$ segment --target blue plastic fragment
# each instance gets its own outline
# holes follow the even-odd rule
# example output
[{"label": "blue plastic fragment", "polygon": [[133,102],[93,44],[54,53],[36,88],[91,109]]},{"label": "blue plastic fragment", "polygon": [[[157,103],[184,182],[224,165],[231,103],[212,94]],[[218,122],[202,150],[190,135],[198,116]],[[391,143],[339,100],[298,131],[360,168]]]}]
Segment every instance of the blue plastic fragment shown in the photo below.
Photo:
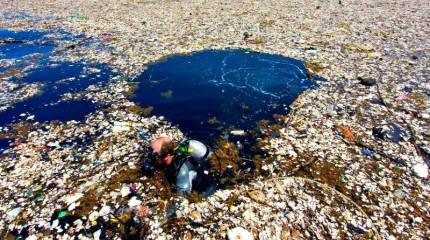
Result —
[{"label": "blue plastic fragment", "polygon": [[280,137],[280,133],[276,131],[273,131],[272,133],[272,137],[275,138],[276,138]]},{"label": "blue plastic fragment", "polygon": [[347,228],[351,231],[353,231],[359,234],[364,234],[365,232],[365,230],[357,226],[351,225],[353,224],[348,223],[347,226]]},{"label": "blue plastic fragment", "polygon": [[140,137],[141,137],[146,140],[147,138],[148,140],[148,136],[146,132],[142,130],[140,131],[139,132]]},{"label": "blue plastic fragment", "polygon": [[390,140],[396,143],[400,142],[403,133],[399,126],[395,124],[391,124],[391,128],[392,130],[390,136],[389,135]]},{"label": "blue plastic fragment", "polygon": [[404,89],[405,92],[410,93],[414,90],[413,89],[411,86],[405,86]]},{"label": "blue plastic fragment", "polygon": [[402,130],[399,125],[393,123],[389,123],[389,124],[382,125],[380,126],[374,127],[372,131],[374,136],[384,140],[389,140],[396,143],[400,142],[401,139],[402,141],[402,137],[404,134]]},{"label": "blue plastic fragment", "polygon": [[226,133],[223,137],[223,139],[227,141],[229,139],[229,135],[227,134]]},{"label": "blue plastic fragment", "polygon": [[367,148],[366,148],[362,150],[362,153],[366,156],[371,156],[372,155],[372,151]]},{"label": "blue plastic fragment", "polygon": [[101,161],[100,160],[96,160],[94,163],[95,166],[100,166],[101,165]]},{"label": "blue plastic fragment", "polygon": [[26,193],[26,195],[30,197],[31,196],[33,195],[33,189],[32,188],[28,189],[28,191]]},{"label": "blue plastic fragment", "polygon": [[7,149],[1,148],[0,149],[0,154],[3,154],[6,150]]}]

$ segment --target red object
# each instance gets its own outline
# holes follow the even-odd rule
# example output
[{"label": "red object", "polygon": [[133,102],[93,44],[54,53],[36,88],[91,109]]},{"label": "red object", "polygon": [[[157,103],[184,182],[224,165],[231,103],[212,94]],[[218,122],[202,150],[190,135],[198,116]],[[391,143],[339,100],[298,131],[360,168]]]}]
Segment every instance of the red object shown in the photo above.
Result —
[{"label": "red object", "polygon": [[44,145],[39,145],[35,147],[37,151],[38,150],[45,150],[48,148]]},{"label": "red object", "polygon": [[74,188],[70,190],[69,193],[72,194],[73,194],[77,192],[77,188]]}]

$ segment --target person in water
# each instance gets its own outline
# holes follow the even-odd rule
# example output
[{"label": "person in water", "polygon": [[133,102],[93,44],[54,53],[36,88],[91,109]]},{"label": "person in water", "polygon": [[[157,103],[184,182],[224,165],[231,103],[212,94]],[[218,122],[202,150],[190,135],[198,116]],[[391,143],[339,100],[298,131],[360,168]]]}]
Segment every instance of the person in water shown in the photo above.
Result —
[{"label": "person in water", "polygon": [[168,137],[159,137],[150,144],[149,155],[146,159],[150,159],[149,163],[145,161],[143,165],[144,171],[149,172],[156,169],[150,163],[155,163],[156,165],[164,167],[166,170],[168,179],[175,183],[175,186],[178,193],[185,194],[191,193],[193,189],[193,182],[199,174],[201,174],[209,165],[208,157],[210,153],[209,149],[201,142],[196,140],[186,140],[177,144]]}]

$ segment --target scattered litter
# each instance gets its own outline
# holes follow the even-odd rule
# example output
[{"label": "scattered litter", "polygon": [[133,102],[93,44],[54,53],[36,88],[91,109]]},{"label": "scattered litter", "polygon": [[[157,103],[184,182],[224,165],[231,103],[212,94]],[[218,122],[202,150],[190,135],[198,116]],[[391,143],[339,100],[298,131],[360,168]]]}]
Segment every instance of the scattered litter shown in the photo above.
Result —
[{"label": "scattered litter", "polygon": [[121,197],[125,197],[129,195],[130,193],[131,195],[131,192],[130,187],[126,186],[123,186],[121,189],[120,194],[121,192]]},{"label": "scattered litter", "polygon": [[237,228],[230,229],[227,234],[229,240],[252,240],[254,239],[251,233],[243,228],[241,227],[235,227]]},{"label": "scattered litter", "polygon": [[342,175],[341,178],[342,182],[346,183],[347,181],[347,177],[344,175]]},{"label": "scattered litter", "polygon": [[69,205],[77,201],[85,195],[81,193],[76,193],[74,194],[73,194],[67,197],[66,200],[65,199],[67,205]]},{"label": "scattered litter", "polygon": [[106,216],[111,212],[111,208],[108,206],[106,205],[102,207],[99,212],[99,216],[102,217]]},{"label": "scattered litter", "polygon": [[230,131],[230,135],[231,134],[235,136],[243,136],[247,133],[243,130],[234,130]]},{"label": "scattered litter", "polygon": [[143,201],[138,200],[136,196],[134,196],[129,200],[128,205],[130,208],[133,208],[140,205],[142,202]]},{"label": "scattered litter", "polygon": [[372,151],[367,148],[366,148],[362,150],[362,153],[366,156],[372,156]]},{"label": "scattered litter", "polygon": [[372,78],[359,77],[358,79],[362,85],[368,86],[372,86],[376,85],[376,80]]},{"label": "scattered litter", "polygon": [[58,219],[64,218],[64,217],[68,216],[68,212],[63,210],[61,211],[60,211],[58,215]]},{"label": "scattered litter", "polygon": [[131,129],[129,125],[125,122],[114,122],[114,124],[112,128],[112,132],[117,133],[121,132],[130,131]]},{"label": "scattered litter", "polygon": [[142,130],[140,132],[139,130],[139,135],[145,140],[149,139],[148,138],[148,136],[146,132]]},{"label": "scattered litter", "polygon": [[[226,239],[235,228],[243,228],[237,236],[242,239],[294,239],[322,238],[426,239],[429,231],[428,217],[430,193],[428,181],[429,131],[430,110],[428,75],[429,57],[425,50],[430,48],[427,29],[428,2],[401,0],[395,4],[382,4],[370,1],[336,2],[325,1],[310,5],[308,1],[231,1],[221,4],[217,1],[195,2],[183,1],[124,1],[105,2],[95,1],[72,1],[66,8],[54,0],[34,5],[33,1],[17,1],[17,7],[10,7],[10,1],[0,2],[0,25],[25,35],[40,31],[48,32],[40,41],[16,37],[0,40],[0,114],[12,113],[18,107],[37,99],[51,86],[56,86],[60,94],[58,101],[44,103],[40,107],[64,110],[63,103],[87,101],[94,105],[81,119],[52,121],[30,111],[17,111],[7,124],[3,115],[0,119],[0,203],[0,235],[8,239],[63,238],[110,238],[177,239],[185,237],[200,239]],[[255,171],[244,180],[235,175],[229,178],[232,182],[228,189],[217,190],[213,195],[196,201],[176,196],[168,186],[162,172],[155,168],[151,177],[142,173],[140,164],[146,153],[145,145],[156,137],[165,136],[178,140],[183,138],[180,125],[173,128],[166,118],[145,116],[140,107],[128,99],[135,92],[133,82],[151,63],[173,54],[188,54],[202,49],[242,49],[249,53],[260,52],[292,57],[307,62],[308,76],[323,77],[316,88],[307,90],[290,105],[277,107],[290,111],[282,122],[260,124],[259,128],[264,135],[258,138],[255,146],[261,153],[253,159]],[[35,78],[33,82],[19,81],[36,69],[41,55],[28,54],[24,57],[5,57],[4,47],[22,44],[55,47],[47,62],[53,72],[59,64],[81,62],[107,64],[114,74],[100,82],[89,79],[106,73],[104,68],[86,66],[88,70],[76,73],[75,78],[59,77],[53,85]],[[241,125],[228,126],[210,125],[224,129],[220,155],[212,161],[226,174],[236,172],[244,153],[236,148],[237,135],[228,131]],[[156,97],[169,101],[181,93],[167,89]],[[86,75],[91,84],[76,90],[71,86]],[[109,206],[109,215],[98,217],[105,211],[104,206]],[[177,20],[186,17],[187,27]],[[277,102],[267,102],[265,106],[277,106]],[[60,219],[60,213],[66,209],[68,214]],[[252,198],[248,192],[261,191]],[[247,108],[236,106],[241,113]],[[206,115],[203,124],[213,115]],[[4,146],[3,139],[12,139]],[[245,136],[239,143],[246,145]],[[236,73],[227,71],[224,77]],[[94,21],[102,16],[103,22]],[[71,31],[64,35],[58,31]]]},{"label": "scattered litter", "polygon": [[416,176],[423,178],[427,178],[429,174],[429,169],[427,164],[423,163],[417,163],[412,166],[413,171]]},{"label": "scattered litter", "polygon": [[7,221],[11,221],[15,220],[18,215],[22,212],[22,209],[20,207],[16,207],[18,208],[15,208],[11,210],[6,213],[6,219]]}]

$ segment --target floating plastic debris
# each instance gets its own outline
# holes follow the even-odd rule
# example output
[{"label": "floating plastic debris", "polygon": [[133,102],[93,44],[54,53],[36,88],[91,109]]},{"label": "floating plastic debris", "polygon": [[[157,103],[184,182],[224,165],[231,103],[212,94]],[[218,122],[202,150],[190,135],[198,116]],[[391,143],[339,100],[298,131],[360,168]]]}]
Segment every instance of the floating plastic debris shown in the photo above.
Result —
[{"label": "floating plastic debris", "polygon": [[423,178],[427,178],[429,174],[429,169],[427,164],[423,163],[417,163],[412,166],[413,171],[416,176]]},{"label": "floating plastic debris", "polygon": [[254,239],[251,233],[243,228],[241,227],[235,227],[237,228],[230,229],[227,233],[228,239],[231,240],[252,240]]},{"label": "floating plastic debris", "polygon": [[372,151],[367,148],[366,148],[362,150],[362,153],[366,156],[371,156],[372,155]]},{"label": "floating plastic debris", "polygon": [[234,130],[230,131],[230,134],[237,136],[241,136],[245,135],[245,131],[243,130]]},{"label": "floating plastic debris", "polygon": [[59,212],[58,215],[58,219],[61,219],[69,215],[68,211],[63,210]]}]

